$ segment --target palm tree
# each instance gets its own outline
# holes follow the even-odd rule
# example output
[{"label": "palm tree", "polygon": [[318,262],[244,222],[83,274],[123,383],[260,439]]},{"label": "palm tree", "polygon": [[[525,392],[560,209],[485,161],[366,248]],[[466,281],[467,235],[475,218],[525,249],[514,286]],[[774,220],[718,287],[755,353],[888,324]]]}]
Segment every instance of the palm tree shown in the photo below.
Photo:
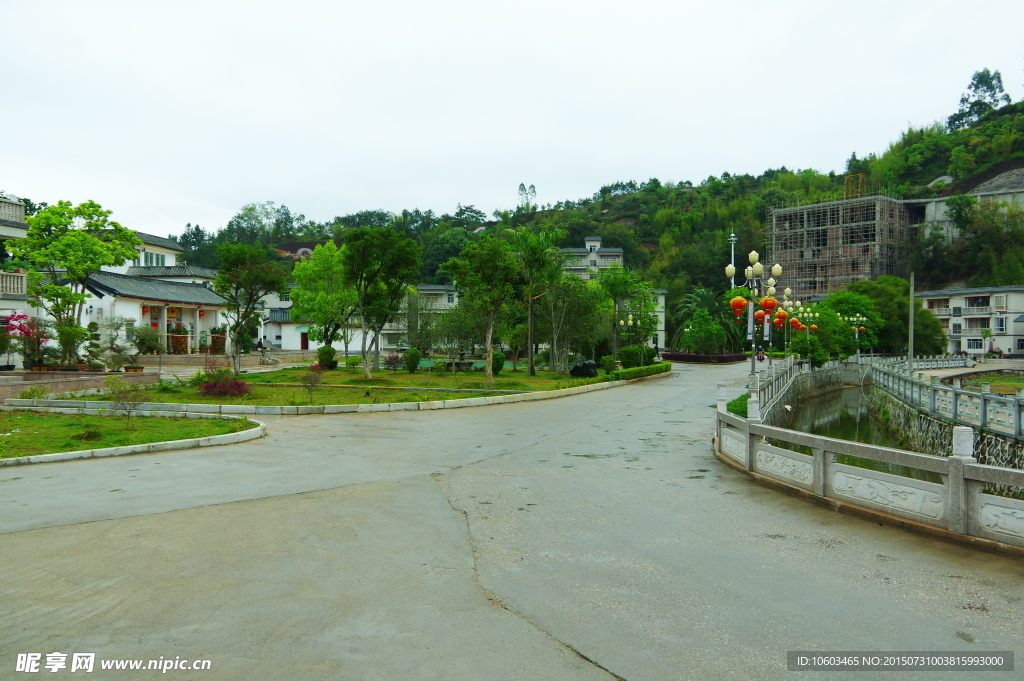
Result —
[{"label": "palm tree", "polygon": [[721,293],[706,288],[694,290],[685,296],[677,305],[673,318],[676,328],[672,340],[672,344],[675,349],[681,345],[686,323],[698,309],[707,310],[713,319],[719,323],[726,331],[727,343],[732,350],[741,346],[742,340],[741,330],[739,326],[732,323],[729,314],[729,310]]},{"label": "palm tree", "polygon": [[600,272],[598,281],[601,288],[613,302],[612,329],[612,354],[617,357],[618,347],[618,321],[620,307],[625,301],[638,295],[643,292],[644,282],[638,272],[620,267],[612,267]]},{"label": "palm tree", "polygon": [[545,293],[547,283],[555,279],[562,268],[563,258],[560,250],[556,244],[568,234],[562,229],[545,229],[536,233],[523,226],[516,229],[506,229],[504,233],[508,239],[521,272],[526,282],[524,297],[528,310],[528,374],[532,376],[536,375],[534,360],[534,302]]}]

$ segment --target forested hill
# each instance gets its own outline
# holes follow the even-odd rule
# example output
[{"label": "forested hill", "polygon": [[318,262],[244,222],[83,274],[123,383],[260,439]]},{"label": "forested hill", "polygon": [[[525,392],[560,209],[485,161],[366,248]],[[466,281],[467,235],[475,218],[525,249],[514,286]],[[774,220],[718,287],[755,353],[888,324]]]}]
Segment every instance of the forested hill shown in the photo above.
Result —
[{"label": "forested hill", "polygon": [[[212,233],[191,225],[178,240],[191,264],[216,267],[215,244],[222,242],[262,242],[270,246],[284,242],[343,240],[346,229],[366,225],[386,225],[413,236],[423,247],[423,283],[445,282],[437,266],[460,251],[469,240],[510,226],[557,227],[569,232],[562,246],[582,247],[584,236],[601,235],[604,245],[624,248],[626,265],[642,270],[652,284],[669,290],[671,302],[695,287],[724,288],[723,269],[729,258],[728,235],[733,231],[738,235],[737,254],[762,249],[762,237],[767,209],[773,205],[842,198],[845,174],[864,174],[867,191],[881,191],[913,199],[963,193],[1000,171],[1024,166],[1024,102],[1012,104],[1003,92],[999,73],[977,72],[957,111],[941,123],[906,130],[883,154],[851,155],[841,173],[781,168],[766,171],[757,176],[721,174],[696,184],[624,181],[603,186],[591,197],[541,206],[534,205],[532,188],[521,187],[518,208],[489,217],[473,206],[461,206],[452,214],[435,215],[432,211],[408,210],[395,214],[383,211],[366,211],[323,222],[312,221],[272,203],[246,205],[222,230]],[[923,237],[915,255],[915,267],[928,281],[967,273],[975,283],[1006,283],[1007,278],[1024,282],[1024,231],[1019,213],[1001,217],[974,213],[962,218],[967,234],[977,242],[944,245]],[[957,179],[953,184],[927,185],[946,174]]]}]

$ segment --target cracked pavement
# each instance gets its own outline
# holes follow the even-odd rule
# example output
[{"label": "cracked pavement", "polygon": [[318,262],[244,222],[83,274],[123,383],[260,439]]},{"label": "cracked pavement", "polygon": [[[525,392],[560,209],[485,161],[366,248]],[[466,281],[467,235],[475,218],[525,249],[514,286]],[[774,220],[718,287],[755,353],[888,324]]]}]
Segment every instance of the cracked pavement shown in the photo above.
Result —
[{"label": "cracked pavement", "polygon": [[[1024,562],[829,511],[760,486],[717,462],[710,452],[715,384],[724,379],[737,394],[745,380],[746,365],[720,367],[677,367],[671,377],[556,400],[440,411],[267,418],[269,437],[241,445],[3,469],[0,486],[0,678],[11,677],[17,652],[96,652],[99,658],[206,658],[213,670],[173,677],[215,679],[787,679],[786,650],[1012,650],[1021,646]],[[153,673],[97,672],[89,678],[158,678]],[[807,679],[826,679],[833,675],[804,672]],[[986,672],[985,679],[1020,678]],[[929,678],[969,678],[935,672]],[[875,671],[873,679],[898,678]]]}]

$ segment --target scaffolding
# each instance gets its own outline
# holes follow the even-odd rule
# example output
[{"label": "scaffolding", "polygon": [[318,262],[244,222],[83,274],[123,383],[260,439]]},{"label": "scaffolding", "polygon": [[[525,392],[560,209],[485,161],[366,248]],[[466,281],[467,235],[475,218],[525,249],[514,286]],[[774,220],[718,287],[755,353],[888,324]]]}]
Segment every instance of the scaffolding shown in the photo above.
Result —
[{"label": "scaffolding", "polygon": [[850,282],[876,278],[883,275],[906,276],[906,263],[914,236],[914,228],[910,223],[908,210],[900,200],[884,194],[878,194],[812,204],[775,207],[769,210],[765,236],[769,262],[778,262],[784,269],[779,285],[792,288],[796,297],[804,299],[837,291]]}]

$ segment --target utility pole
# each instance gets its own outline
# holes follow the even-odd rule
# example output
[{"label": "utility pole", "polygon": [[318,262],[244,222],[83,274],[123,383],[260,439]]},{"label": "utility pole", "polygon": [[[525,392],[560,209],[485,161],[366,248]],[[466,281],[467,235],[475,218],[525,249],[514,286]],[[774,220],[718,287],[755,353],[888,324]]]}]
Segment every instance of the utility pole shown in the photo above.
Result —
[{"label": "utility pole", "polygon": [[911,271],[910,278],[909,305],[909,313],[908,317],[909,325],[909,332],[908,351],[907,366],[908,376],[912,378],[914,371],[914,317],[915,299],[914,295],[915,291],[915,274]]}]

